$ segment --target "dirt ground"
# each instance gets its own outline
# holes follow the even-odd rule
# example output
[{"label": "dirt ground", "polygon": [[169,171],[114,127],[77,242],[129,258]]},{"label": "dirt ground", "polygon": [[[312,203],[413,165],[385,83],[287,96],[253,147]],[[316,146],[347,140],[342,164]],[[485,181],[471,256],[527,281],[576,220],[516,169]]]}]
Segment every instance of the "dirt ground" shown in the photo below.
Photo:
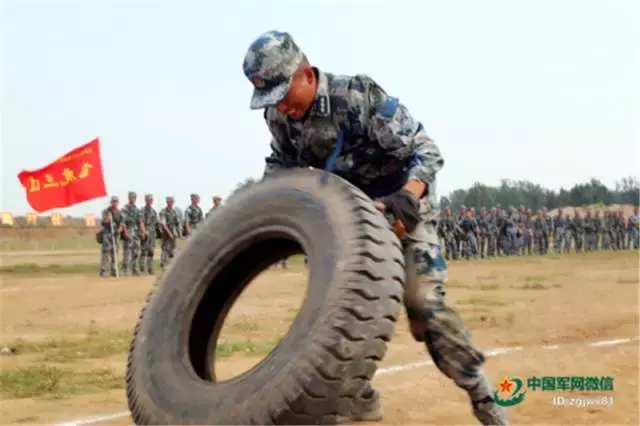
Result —
[{"label": "dirt ground", "polygon": [[[486,350],[519,346],[522,350],[487,358],[486,370],[496,386],[504,377],[561,376],[611,376],[616,380],[613,392],[594,394],[614,397],[613,406],[559,407],[550,403],[553,395],[593,397],[593,392],[546,392],[529,390],[523,403],[508,409],[513,424],[638,424],[638,341],[587,347],[586,342],[638,337],[638,253],[599,253],[561,258],[521,258],[451,263],[447,299],[461,313],[477,345]],[[2,320],[0,346],[18,347],[16,354],[0,355],[2,373],[49,365],[73,369],[75,384],[69,391],[22,398],[6,396],[0,405],[0,423],[49,423],[126,411],[126,400],[120,380],[124,371],[125,346],[103,349],[101,338],[116,341],[130,330],[154,278],[148,277],[101,279],[78,276],[58,276],[37,279],[3,277],[0,286]],[[306,272],[301,266],[288,270],[271,270],[261,275],[234,307],[222,335],[229,352],[216,367],[218,375],[228,378],[245,370],[260,359],[266,344],[284,333],[301,303],[305,288]],[[373,381],[382,394],[386,417],[381,424],[477,424],[470,411],[466,396],[432,366],[428,365],[379,375]],[[430,360],[423,346],[412,341],[403,317],[381,368]],[[110,387],[76,381],[99,368],[108,371],[115,379]],[[68,342],[88,337],[99,350],[86,352]],[[130,419],[123,417],[103,424],[130,424]]]}]

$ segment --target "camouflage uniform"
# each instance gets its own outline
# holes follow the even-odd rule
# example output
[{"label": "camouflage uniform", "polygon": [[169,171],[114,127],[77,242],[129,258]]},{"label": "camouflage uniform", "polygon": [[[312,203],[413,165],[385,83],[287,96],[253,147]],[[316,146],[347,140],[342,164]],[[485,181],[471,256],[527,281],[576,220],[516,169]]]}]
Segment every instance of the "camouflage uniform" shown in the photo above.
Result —
[{"label": "camouflage uniform", "polygon": [[117,245],[120,235],[119,230],[122,223],[122,215],[116,204],[119,200],[115,195],[111,199],[112,206],[108,207],[102,211],[101,234],[101,250],[100,275],[105,276],[108,269],[112,277],[116,275],[116,264],[117,260],[114,254],[114,250],[117,254]]},{"label": "camouflage uniform", "polygon": [[584,228],[584,243],[585,251],[595,251],[597,248],[597,237],[595,219],[591,216],[591,212],[587,211],[586,215],[583,222]]},{"label": "camouflage uniform", "polygon": [[206,213],[206,217],[207,217],[211,214],[218,209],[223,207],[221,203],[221,197],[217,196],[214,196],[212,200],[213,200],[213,205],[211,209]]},{"label": "camouflage uniform", "polygon": [[[167,204],[171,204],[171,207],[168,206],[162,209],[159,214],[159,223],[162,227],[163,230],[161,238],[161,250],[162,248],[160,263],[161,268],[164,270],[170,261],[175,255],[177,240],[180,235],[180,228],[181,218],[179,213],[176,209],[172,207],[174,201],[174,197],[166,197]],[[167,230],[163,228],[166,226]]]},{"label": "camouflage uniform", "polygon": [[537,254],[541,255],[546,254],[546,245],[544,236],[548,234],[547,222],[544,216],[542,211],[538,211],[537,215],[533,222],[534,245],[534,249]]},{"label": "camouflage uniform", "polygon": [[198,194],[191,194],[190,198],[192,203],[185,210],[185,223],[188,223],[190,231],[194,232],[202,222],[204,219],[204,214],[201,208],[197,203],[199,202],[199,198]]},{"label": "camouflage uniform", "polygon": [[148,274],[155,274],[155,270],[154,257],[155,253],[157,234],[158,214],[152,206],[153,200],[153,196],[150,194],[146,194],[145,199],[146,205],[140,209],[140,215],[145,226],[146,234],[142,241],[142,250],[140,260],[140,270],[141,272],[145,270],[145,263]]},{"label": "camouflage uniform", "polygon": [[633,215],[629,217],[628,221],[628,225],[630,233],[629,249],[630,248],[636,249],[640,248],[640,229],[639,231],[640,223],[640,217],[639,213],[638,208],[635,208]]},{"label": "camouflage uniform", "polygon": [[548,254],[550,246],[550,236],[554,229],[554,221],[552,217],[547,214],[548,212],[546,207],[542,207],[542,216],[546,223],[545,232],[543,236],[544,244],[544,249],[543,247],[544,254]]},{"label": "camouflage uniform", "polygon": [[456,241],[455,237],[456,231],[456,223],[450,208],[445,208],[445,215],[439,225],[441,229],[441,234],[444,241],[445,252],[445,256],[447,260],[451,259],[456,260],[458,259],[458,255]]},{"label": "camouflage uniform", "polygon": [[[419,287],[418,294],[405,294],[405,303],[414,338],[425,344],[437,367],[470,395],[475,416],[484,424],[506,424],[506,412],[493,401],[491,386],[481,370],[486,358],[472,342],[459,316],[445,301],[445,284],[447,280],[447,264],[442,255],[437,233],[438,214],[435,183],[436,174],[444,164],[440,151],[426,133],[423,127],[396,98],[389,96],[376,82],[366,75],[347,76],[325,73],[315,68],[318,84],[314,104],[302,120],[297,121],[280,114],[274,106],[287,95],[292,76],[305,58],[288,33],[270,32],[264,34],[251,45],[245,57],[244,73],[256,85],[251,104],[252,109],[265,108],[264,118],[272,136],[271,147],[272,153],[266,160],[265,177],[278,168],[311,167],[329,169],[358,187],[375,199],[398,191],[409,179],[426,182],[428,190],[420,201],[421,222],[411,235],[403,239],[403,247],[415,261],[415,269],[407,271],[407,280]],[[382,416],[378,395],[368,383],[359,396],[359,407],[348,420],[379,420]]]},{"label": "camouflage uniform", "polygon": [[565,214],[564,223],[565,221],[564,236],[563,235],[564,242],[564,253],[569,254],[571,251],[571,244],[573,240],[575,226],[568,214]]},{"label": "camouflage uniform", "polygon": [[561,208],[554,220],[553,235],[554,233],[554,247],[556,254],[561,254],[563,247],[563,240],[565,236],[565,232],[568,225],[564,217],[563,216]]},{"label": "camouflage uniform", "polygon": [[135,275],[139,275],[138,267],[141,254],[141,230],[140,226],[141,220],[140,212],[135,203],[137,196],[135,192],[129,192],[128,196],[129,200],[128,204],[124,206],[121,210],[125,227],[125,232],[123,240],[123,275],[127,275],[130,271]]},{"label": "camouflage uniform", "polygon": [[532,255],[533,231],[533,222],[532,213],[531,209],[527,209],[526,215],[523,219],[523,243],[522,254]]},{"label": "camouflage uniform", "polygon": [[460,225],[463,232],[462,237],[460,237],[464,240],[466,248],[464,255],[467,260],[470,256],[476,259],[477,255],[477,243],[478,225],[476,219],[470,214],[469,214],[462,218]]},{"label": "camouflage uniform", "polygon": [[574,218],[573,217],[572,227],[574,234],[574,249],[576,253],[582,252],[583,248],[584,234],[584,221],[579,211],[576,210]]}]

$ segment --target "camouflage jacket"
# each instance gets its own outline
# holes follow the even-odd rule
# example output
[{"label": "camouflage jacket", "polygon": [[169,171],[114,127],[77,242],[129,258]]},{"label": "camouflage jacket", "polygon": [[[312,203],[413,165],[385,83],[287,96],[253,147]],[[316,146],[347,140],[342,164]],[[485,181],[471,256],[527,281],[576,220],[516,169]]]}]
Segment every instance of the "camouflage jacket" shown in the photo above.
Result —
[{"label": "camouflage jacket", "polygon": [[130,238],[136,238],[140,236],[140,225],[141,220],[140,211],[134,204],[127,203],[121,210],[123,222],[128,233]]},{"label": "camouflage jacket", "polygon": [[189,205],[185,210],[185,220],[192,228],[196,228],[204,219],[204,214],[200,206],[194,205]]},{"label": "camouflage jacket", "polygon": [[421,123],[414,119],[398,99],[388,95],[375,81],[366,75],[347,76],[325,73],[315,69],[318,79],[318,89],[314,104],[306,117],[298,121],[289,118],[272,107],[265,109],[264,116],[272,137],[271,145],[272,153],[266,160],[265,176],[279,168],[304,167],[324,168],[330,166],[333,172],[351,182],[373,198],[387,195],[401,188],[407,180],[417,179],[429,184],[429,189],[423,203],[437,217],[438,208],[435,187],[436,173],[443,167],[444,161],[438,147],[428,136]]},{"label": "camouflage jacket", "polygon": [[167,227],[174,237],[178,237],[180,234],[180,226],[181,220],[179,212],[175,209],[170,210],[165,207],[160,211],[159,216],[159,223],[167,226]]},{"label": "camouflage jacket", "polygon": [[156,227],[158,223],[158,214],[154,208],[146,205],[140,209],[140,214],[148,235],[155,235],[156,231]]}]

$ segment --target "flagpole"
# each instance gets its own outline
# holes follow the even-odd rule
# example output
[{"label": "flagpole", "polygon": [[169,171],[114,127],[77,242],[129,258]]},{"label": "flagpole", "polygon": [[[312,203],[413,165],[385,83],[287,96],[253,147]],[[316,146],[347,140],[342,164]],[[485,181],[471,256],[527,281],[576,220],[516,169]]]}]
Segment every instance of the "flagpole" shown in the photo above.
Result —
[{"label": "flagpole", "polygon": [[119,236],[115,235],[113,221],[113,215],[111,211],[109,212],[110,218],[110,229],[112,237],[112,251],[114,263],[114,267],[116,275],[116,277],[119,277],[118,260],[117,255],[117,251],[118,237]]}]

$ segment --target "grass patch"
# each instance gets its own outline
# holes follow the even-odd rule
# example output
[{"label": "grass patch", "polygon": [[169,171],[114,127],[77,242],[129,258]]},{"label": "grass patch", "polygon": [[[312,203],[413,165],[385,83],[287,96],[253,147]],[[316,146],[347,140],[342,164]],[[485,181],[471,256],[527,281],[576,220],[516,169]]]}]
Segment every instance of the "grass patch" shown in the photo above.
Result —
[{"label": "grass patch", "polygon": [[637,278],[629,279],[625,278],[621,278],[616,281],[617,284],[632,284],[636,285],[640,284],[640,282]]},{"label": "grass patch", "polygon": [[[96,263],[56,264],[42,265],[35,263],[20,263],[12,265],[0,266],[0,276],[40,276],[63,275],[78,275],[93,274],[98,275],[100,265],[99,262],[99,251],[96,249]],[[304,265],[304,256],[292,256],[289,260],[289,269],[297,270]],[[160,270],[160,262],[159,259],[155,261],[156,270]],[[119,261],[118,266],[120,273],[122,270],[122,265]],[[121,251],[118,255],[119,260],[121,257]]]},{"label": "grass patch", "polygon": [[490,307],[505,306],[504,302],[496,300],[477,298],[471,298],[465,299],[458,301],[457,305],[469,305],[488,306]]},{"label": "grass patch", "polygon": [[528,283],[529,282],[536,282],[545,281],[549,279],[549,276],[543,275],[530,275],[524,277],[524,281]]},{"label": "grass patch", "polygon": [[235,330],[245,332],[257,331],[261,329],[260,325],[257,323],[248,319],[244,318],[243,319],[237,322],[232,324],[232,328]]},{"label": "grass patch", "polygon": [[118,389],[123,387],[124,381],[122,375],[114,374],[110,369],[99,369],[84,371],[41,365],[0,372],[0,392],[4,398],[23,398],[44,397],[57,398],[66,396],[98,392],[111,389]]},{"label": "grass patch", "polygon": [[18,264],[0,267],[0,276],[45,276],[71,274],[85,274],[90,273],[98,275],[99,270],[99,263],[77,264],[61,264],[41,265],[34,263],[21,263],[23,264]]},{"label": "grass patch", "polygon": [[474,287],[470,285],[462,283],[462,282],[454,280],[450,280],[445,284],[445,288],[456,288],[467,289],[471,289]]},{"label": "grass patch", "polygon": [[249,356],[263,356],[269,354],[282,339],[283,335],[275,338],[267,340],[256,340],[250,339],[224,342],[224,340],[217,343],[216,350],[216,356],[221,358],[230,357],[237,354],[243,354]]},{"label": "grass patch", "polygon": [[498,283],[483,283],[476,287],[477,290],[484,291],[494,291],[499,290],[503,287]]},{"label": "grass patch", "polygon": [[96,332],[90,330],[86,337],[73,339],[63,338],[49,338],[39,341],[25,341],[20,339],[8,344],[2,345],[11,348],[16,355],[29,354],[37,354],[41,355],[40,360],[47,362],[64,363],[68,363],[83,359],[88,359],[103,358],[126,353],[128,349],[132,335],[130,331],[124,331],[104,333]]},{"label": "grass patch", "polygon": [[522,285],[517,286],[513,286],[514,289],[527,290],[546,290],[551,287],[546,286],[539,282],[530,282]]}]

